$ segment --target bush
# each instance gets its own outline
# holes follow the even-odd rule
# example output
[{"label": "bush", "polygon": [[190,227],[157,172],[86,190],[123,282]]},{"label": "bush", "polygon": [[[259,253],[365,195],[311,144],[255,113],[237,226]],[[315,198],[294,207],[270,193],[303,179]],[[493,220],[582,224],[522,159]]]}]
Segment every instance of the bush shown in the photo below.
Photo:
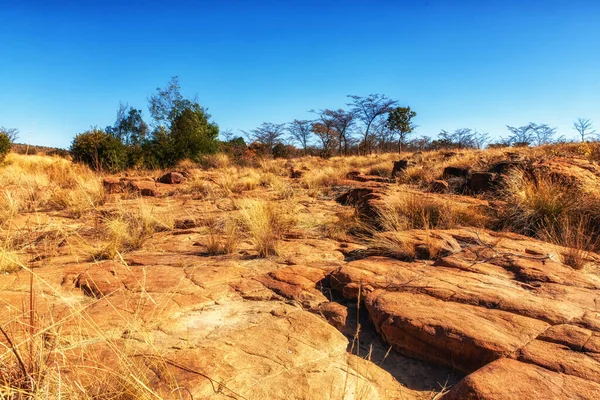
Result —
[{"label": "bush", "polygon": [[86,164],[91,168],[98,171],[105,171],[114,172],[119,171],[127,167],[128,154],[127,147],[117,138],[99,129],[94,129],[77,135],[73,140],[71,147],[71,151],[74,161],[82,162]]},{"label": "bush", "polygon": [[6,155],[9,151],[10,149],[10,141],[9,137],[5,134],[4,133],[0,133],[0,162],[3,161]]}]

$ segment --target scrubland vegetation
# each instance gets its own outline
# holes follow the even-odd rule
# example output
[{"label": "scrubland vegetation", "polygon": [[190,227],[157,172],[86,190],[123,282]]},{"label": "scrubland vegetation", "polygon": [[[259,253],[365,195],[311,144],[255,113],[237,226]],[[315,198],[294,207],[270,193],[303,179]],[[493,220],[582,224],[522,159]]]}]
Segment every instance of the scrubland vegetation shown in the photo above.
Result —
[{"label": "scrubland vegetation", "polygon": [[[79,261],[122,260],[128,253],[156,247],[165,236],[190,227],[200,235],[201,255],[236,260],[246,257],[286,260],[286,242],[291,238],[331,240],[360,246],[364,254],[378,254],[406,260],[447,254],[448,249],[437,248],[433,233],[456,228],[490,229],[521,233],[571,250],[562,254],[563,262],[577,269],[585,268],[582,253],[599,250],[597,226],[600,220],[598,193],[591,177],[574,175],[540,164],[547,160],[574,158],[595,164],[598,160],[598,143],[584,143],[482,150],[470,149],[443,150],[414,154],[410,152],[324,158],[309,156],[292,159],[255,158],[239,160],[224,152],[181,161],[171,169],[185,173],[186,179],[164,198],[140,197],[136,192],[106,193],[102,181],[113,168],[102,168],[104,175],[94,172],[87,166],[58,157],[20,155],[9,153],[0,168],[0,270],[3,276],[28,272],[34,280],[39,261],[53,256],[74,257]],[[116,350],[115,338],[97,330],[85,309],[72,306],[66,316],[50,319],[37,307],[33,292],[32,301],[14,312],[13,320],[2,320],[0,395],[9,398],[47,397],[92,398],[157,398],[143,366],[138,363],[135,349],[129,355]],[[527,161],[505,175],[494,191],[478,194],[466,192],[429,193],[428,189],[434,180],[444,179],[444,168],[466,166],[482,170],[508,158]],[[334,199],[357,182],[350,177],[357,174],[390,179],[374,204],[374,214],[363,215],[364,209],[336,205]],[[111,368],[104,367],[102,359],[72,358],[82,343],[91,338],[111,354]],[[82,325],[82,337],[61,337],[61,327],[64,323]],[[393,162],[402,158],[416,161],[391,180]],[[404,234],[412,230],[424,231],[425,250]],[[83,372],[73,375],[61,370],[57,357],[70,360],[71,366]],[[157,177],[165,171],[132,169],[129,175]],[[161,365],[160,351],[154,348],[155,363]],[[128,319],[127,329],[134,331],[136,322]]]},{"label": "scrubland vegetation", "polygon": [[[8,151],[18,136],[18,130],[0,129],[0,277],[29,277],[28,300],[19,307],[7,302],[10,316],[0,322],[0,398],[83,398],[106,399],[160,398],[164,392],[179,393],[179,383],[167,373],[169,361],[146,330],[167,306],[146,287],[147,272],[117,287],[136,295],[128,299],[106,296],[102,289],[132,272],[131,267],[147,254],[160,259],[153,266],[184,269],[185,279],[204,289],[221,284],[194,281],[194,270],[183,262],[187,256],[202,258],[227,280],[230,264],[252,277],[261,268],[270,273],[285,265],[297,265],[293,256],[308,246],[308,253],[335,248],[336,255],[316,263],[328,263],[379,255],[405,261],[433,262],[456,251],[447,232],[498,232],[524,235],[556,247],[555,255],[546,256],[576,270],[589,270],[590,254],[600,251],[600,146],[590,121],[581,118],[573,125],[582,143],[568,143],[549,125],[532,123],[521,127],[508,127],[509,136],[492,144],[488,134],[466,128],[441,132],[435,140],[427,137],[412,139],[416,112],[383,95],[349,96],[348,110],[314,110],[315,120],[296,120],[289,124],[265,123],[237,138],[230,132],[221,132],[204,107],[182,95],[176,78],[150,98],[151,125],[144,121],[141,110],[121,105],[114,126],[93,129],[75,136],[68,155],[25,155]],[[38,269],[81,266],[91,266],[78,276],[63,275],[61,286],[71,284],[92,299],[85,302],[38,274]],[[118,333],[99,328],[91,310],[100,304],[120,324]],[[186,291],[179,282],[172,292],[159,294],[177,304]],[[122,314],[123,301],[134,303],[134,317]],[[217,394],[228,387],[206,376]],[[176,174],[182,183],[161,181],[165,173]],[[155,387],[152,376],[168,381],[168,389]],[[47,297],[62,307],[60,312],[48,311]],[[304,307],[316,312],[309,300],[300,298]],[[299,279],[290,277],[274,293]],[[136,345],[121,343],[134,336]],[[11,293],[11,282],[0,288]],[[262,298],[258,290],[250,298]]]}]

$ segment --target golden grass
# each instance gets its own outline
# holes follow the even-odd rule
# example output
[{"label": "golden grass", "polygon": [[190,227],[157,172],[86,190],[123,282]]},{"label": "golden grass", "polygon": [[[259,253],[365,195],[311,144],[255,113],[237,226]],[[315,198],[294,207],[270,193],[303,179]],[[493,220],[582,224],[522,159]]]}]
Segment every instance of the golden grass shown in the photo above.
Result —
[{"label": "golden grass", "polygon": [[279,242],[285,233],[290,229],[293,224],[293,219],[281,209],[277,207],[272,203],[262,200],[248,199],[240,203],[240,219],[242,224],[246,229],[249,235],[250,241],[260,257],[266,257],[280,255]]},{"label": "golden grass", "polygon": [[341,166],[339,167],[329,167],[317,169],[312,169],[306,172],[302,178],[302,180],[308,192],[309,196],[316,197],[322,194],[326,194],[332,186],[337,185],[345,176],[348,171],[347,167]]},{"label": "golden grass", "polygon": [[20,210],[35,211],[40,209],[65,210],[71,216],[78,217],[102,203],[104,199],[104,190],[100,177],[84,166],[74,164],[62,158],[43,156],[29,156],[10,153],[7,157],[4,167],[0,169],[0,186],[11,189],[11,196],[15,199],[20,199]]},{"label": "golden grass", "polygon": [[448,229],[465,226],[484,227],[488,221],[488,217],[480,212],[477,207],[473,207],[473,205],[454,202],[449,199],[429,197],[412,192],[402,191],[386,197],[382,203],[377,207],[378,221],[382,231],[403,231],[409,229]]},{"label": "golden grass", "polygon": [[132,210],[122,208],[113,216],[107,218],[104,222],[106,244],[92,257],[96,259],[111,259],[124,252],[139,249],[143,244],[153,233],[163,231],[174,229],[174,220],[172,214],[167,211],[158,212],[156,208],[140,199],[134,206]]}]

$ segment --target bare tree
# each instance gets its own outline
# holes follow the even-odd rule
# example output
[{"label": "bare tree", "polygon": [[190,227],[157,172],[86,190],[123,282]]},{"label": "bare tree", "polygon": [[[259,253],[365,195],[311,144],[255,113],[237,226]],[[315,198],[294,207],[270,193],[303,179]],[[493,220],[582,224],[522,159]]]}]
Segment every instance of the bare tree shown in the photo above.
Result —
[{"label": "bare tree", "polygon": [[490,139],[490,137],[489,133],[485,132],[478,132],[476,129],[473,134],[473,139],[475,144],[478,149],[483,149]]},{"label": "bare tree", "polygon": [[538,124],[533,124],[533,131],[535,136],[534,139],[536,145],[538,146],[551,143],[555,141],[556,132],[556,128],[552,128],[546,124],[536,125]]},{"label": "bare tree", "polygon": [[364,127],[362,145],[366,152],[369,146],[368,141],[371,127],[374,121],[386,114],[397,104],[397,102],[388,98],[384,95],[376,94],[372,94],[366,97],[363,97],[355,95],[348,95],[353,100],[348,105],[352,107],[351,112],[363,123]]},{"label": "bare tree", "polygon": [[535,137],[535,130],[536,124],[530,123],[524,126],[518,127],[507,126],[507,128],[511,134],[509,136],[505,141],[512,145],[530,145],[534,141]]},{"label": "bare tree", "polygon": [[438,136],[445,147],[455,147],[460,149],[467,148],[473,148],[477,147],[477,143],[475,137],[475,133],[472,129],[468,128],[459,128],[453,132],[449,132],[445,130],[441,131]]},{"label": "bare tree", "polygon": [[281,139],[284,134],[286,128],[284,124],[277,124],[265,122],[263,124],[250,132],[242,131],[250,140],[260,143],[266,146],[271,150],[276,143],[281,143]]},{"label": "bare tree", "polygon": [[322,144],[323,155],[327,156],[331,155],[335,147],[338,135],[335,129],[335,124],[334,119],[324,113],[310,110],[319,116],[317,121],[313,122],[312,127],[312,131],[320,140]]},{"label": "bare tree", "polygon": [[227,142],[231,141],[234,137],[234,135],[233,130],[229,129],[225,129],[220,132],[220,133],[224,139],[225,142]]},{"label": "bare tree", "polygon": [[338,153],[341,154],[343,149],[343,154],[348,155],[348,138],[350,135],[351,129],[354,124],[354,116],[353,114],[342,109],[334,110],[327,110],[329,109],[321,111],[325,118],[328,118],[332,120],[334,130],[337,135],[338,149]]},{"label": "bare tree", "polygon": [[573,129],[576,130],[581,137],[581,141],[584,142],[587,138],[596,134],[596,132],[593,128],[592,122],[589,119],[579,118],[573,123]]},{"label": "bare tree", "polygon": [[309,140],[312,133],[312,129],[313,121],[307,120],[295,120],[288,124],[287,130],[290,132],[292,139],[300,143],[304,151],[304,153],[306,156]]},{"label": "bare tree", "polygon": [[11,143],[13,143],[18,139],[19,135],[19,129],[15,128],[10,128],[0,127],[0,133],[5,134],[8,138]]}]

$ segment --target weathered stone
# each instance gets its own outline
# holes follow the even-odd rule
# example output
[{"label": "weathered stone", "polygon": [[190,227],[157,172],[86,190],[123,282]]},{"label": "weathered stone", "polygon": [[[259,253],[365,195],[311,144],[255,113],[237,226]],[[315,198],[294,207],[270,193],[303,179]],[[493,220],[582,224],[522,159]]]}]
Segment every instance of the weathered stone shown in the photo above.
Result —
[{"label": "weathered stone", "polygon": [[128,181],[127,188],[132,191],[137,192],[142,196],[151,197],[155,197],[158,195],[158,191],[157,187],[155,183],[150,181]]},{"label": "weathered stone", "polygon": [[158,180],[158,182],[165,184],[178,184],[182,183],[185,179],[185,178],[181,173],[175,172],[169,172],[161,176]]},{"label": "weathered stone", "polygon": [[489,172],[473,172],[469,177],[467,183],[469,187],[473,193],[478,193],[489,192],[495,188],[496,178],[496,174]]},{"label": "weathered stone", "polygon": [[433,193],[444,193],[448,192],[449,188],[449,185],[447,181],[441,180],[433,180],[429,186],[429,191]]},{"label": "weathered stone", "polygon": [[403,171],[407,169],[410,164],[410,160],[402,159],[404,160],[395,161],[394,164],[391,175],[393,179],[394,178],[400,175]]},{"label": "weathered stone", "polygon": [[469,172],[469,168],[464,167],[448,166],[449,167],[445,167],[443,173],[443,177],[447,178],[450,177],[461,177],[465,178],[468,176]]},{"label": "weathered stone", "polygon": [[107,177],[103,179],[102,183],[105,190],[108,194],[120,193],[124,191],[126,187],[126,183],[121,180],[118,178],[111,177]]},{"label": "weathered stone", "polygon": [[598,398],[600,394],[600,385],[590,381],[576,377],[550,371],[541,367],[505,358],[489,364],[466,377],[441,398],[445,400],[502,400],[525,399],[556,399],[567,400],[574,399],[581,400]]}]

